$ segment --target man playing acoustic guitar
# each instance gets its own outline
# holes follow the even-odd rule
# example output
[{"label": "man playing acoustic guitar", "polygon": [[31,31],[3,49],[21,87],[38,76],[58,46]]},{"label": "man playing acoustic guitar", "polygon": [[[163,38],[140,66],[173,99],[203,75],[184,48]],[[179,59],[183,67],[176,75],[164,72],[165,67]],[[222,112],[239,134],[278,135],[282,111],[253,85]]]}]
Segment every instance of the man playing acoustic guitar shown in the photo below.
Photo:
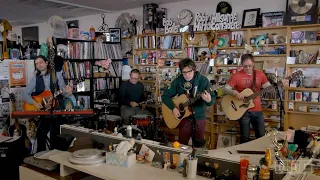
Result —
[{"label": "man playing acoustic guitar", "polygon": [[[230,95],[234,96],[238,99],[243,101],[244,97],[241,93],[244,89],[249,88],[254,92],[260,91],[261,87],[264,88],[271,86],[271,85],[266,76],[263,72],[258,70],[254,70],[254,57],[250,54],[244,54],[241,58],[241,65],[243,66],[243,70],[239,71],[232,76],[227,84],[224,89],[224,93]],[[260,96],[256,96],[253,100],[254,107],[245,112],[244,114],[238,121],[240,125],[240,143],[244,143],[249,141],[250,131],[250,123],[254,130],[256,138],[260,138],[260,137],[264,136],[265,132],[264,118],[262,113],[261,100]]]},{"label": "man playing acoustic guitar", "polygon": [[[165,105],[172,110],[172,112],[178,120],[180,116],[180,112],[171,99],[177,95],[186,94],[192,97],[192,93],[194,96],[194,92],[198,93],[202,93],[201,98],[194,104],[192,108],[194,112],[194,116],[196,121],[196,132],[194,132],[195,139],[204,139],[205,130],[206,122],[206,106],[210,106],[214,104],[215,100],[215,96],[214,92],[208,93],[205,89],[209,89],[210,85],[209,80],[204,76],[197,72],[195,63],[190,59],[186,58],[179,62],[179,68],[182,74],[173,80],[169,88],[165,90],[162,96],[162,100]],[[191,136],[191,130],[192,126],[191,121],[193,117],[191,116],[182,119],[179,125],[179,143],[187,145],[189,140]]]},{"label": "man playing acoustic guitar", "polygon": [[[33,96],[39,95],[46,90],[52,91],[53,85],[51,75],[52,69],[48,63],[49,63],[46,57],[40,55],[40,56],[36,57],[34,61],[34,65],[36,70],[35,75],[27,86],[23,92],[22,96],[23,100],[29,104],[33,104],[39,110],[45,107],[40,103],[35,101],[32,97]],[[39,128],[37,132],[37,152],[46,150],[46,140],[47,134],[50,130],[54,129],[51,124],[50,119],[46,119],[45,117],[40,117],[40,121]],[[66,89],[62,95],[68,98],[72,93],[73,88],[70,86],[66,86],[61,71],[60,72],[56,72],[57,84],[60,89],[64,88]]]}]

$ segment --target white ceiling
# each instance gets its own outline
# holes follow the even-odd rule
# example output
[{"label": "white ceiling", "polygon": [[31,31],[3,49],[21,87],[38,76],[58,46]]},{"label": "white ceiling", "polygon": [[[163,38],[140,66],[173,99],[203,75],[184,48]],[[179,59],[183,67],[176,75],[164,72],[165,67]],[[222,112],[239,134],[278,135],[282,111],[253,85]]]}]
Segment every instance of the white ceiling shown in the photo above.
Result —
[{"label": "white ceiling", "polygon": [[55,15],[61,16],[64,19],[90,15],[117,11],[141,7],[145,4],[147,4],[151,2],[157,4],[162,4],[183,1],[187,0],[0,0],[0,19],[3,18],[8,19],[12,26],[19,26],[32,24],[44,22],[48,20],[50,16]]}]

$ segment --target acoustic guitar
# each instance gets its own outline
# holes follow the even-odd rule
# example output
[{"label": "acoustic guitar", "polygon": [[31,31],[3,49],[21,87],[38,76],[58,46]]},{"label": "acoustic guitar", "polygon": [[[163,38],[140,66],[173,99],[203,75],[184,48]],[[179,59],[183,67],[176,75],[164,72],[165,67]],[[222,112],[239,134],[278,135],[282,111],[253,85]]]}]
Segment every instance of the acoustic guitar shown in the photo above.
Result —
[{"label": "acoustic guitar", "polygon": [[[244,97],[243,101],[238,99],[234,96],[230,95],[226,95],[222,98],[221,102],[221,106],[225,114],[229,119],[230,120],[237,120],[241,118],[247,110],[252,108],[255,107],[253,100],[262,93],[272,90],[273,90],[273,86],[270,86],[260,91],[254,92],[249,88],[244,89],[241,93]],[[284,79],[290,79],[301,76],[302,75],[302,71],[301,70],[294,73],[290,76]]]},{"label": "acoustic guitar", "polygon": [[[59,106],[58,99],[57,101],[57,96],[64,92],[66,90],[66,86],[65,88],[61,89],[53,94],[52,94],[50,90],[46,90],[39,95],[33,96],[32,97],[36,102],[41,103],[41,104],[43,108],[41,109],[40,110],[50,110],[52,105],[53,109],[55,109]],[[34,104],[30,104],[26,102],[24,102],[24,108],[23,106],[24,111],[34,111],[39,110],[35,105]],[[74,81],[76,81],[76,84],[69,83],[68,85],[72,87],[81,82],[85,81],[85,77],[84,79],[83,77]]]},{"label": "acoustic guitar", "polygon": [[[162,104],[162,112],[164,120],[169,129],[173,129],[177,127],[182,119],[187,117],[191,115],[192,113],[188,107],[194,104],[197,100],[201,98],[201,94],[199,93],[193,98],[189,99],[186,94],[182,94],[176,98],[172,99],[173,102],[176,108],[179,109],[180,113],[180,118],[179,116],[177,120],[175,117],[172,110],[169,108],[163,103]],[[224,85],[220,85],[218,86],[214,86],[207,89],[207,92],[210,93],[213,91],[217,90],[224,87]]]}]

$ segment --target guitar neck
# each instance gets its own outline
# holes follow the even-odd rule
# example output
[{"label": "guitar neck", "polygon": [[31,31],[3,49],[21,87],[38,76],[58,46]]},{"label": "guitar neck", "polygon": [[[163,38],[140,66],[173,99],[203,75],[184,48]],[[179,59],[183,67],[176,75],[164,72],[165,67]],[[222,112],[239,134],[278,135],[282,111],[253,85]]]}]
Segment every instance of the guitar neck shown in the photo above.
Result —
[{"label": "guitar neck", "polygon": [[[190,99],[182,105],[185,107],[189,106],[193,104],[202,97],[201,96],[202,93],[197,93],[195,97]],[[215,90],[217,89],[208,88],[210,89],[205,90],[209,93],[210,93]]]},{"label": "guitar neck", "polygon": [[253,99],[257,97],[262,93],[266,91],[272,90],[273,87],[271,86],[267,86],[269,87],[262,89],[264,90],[258,91],[247,97],[249,100]]}]

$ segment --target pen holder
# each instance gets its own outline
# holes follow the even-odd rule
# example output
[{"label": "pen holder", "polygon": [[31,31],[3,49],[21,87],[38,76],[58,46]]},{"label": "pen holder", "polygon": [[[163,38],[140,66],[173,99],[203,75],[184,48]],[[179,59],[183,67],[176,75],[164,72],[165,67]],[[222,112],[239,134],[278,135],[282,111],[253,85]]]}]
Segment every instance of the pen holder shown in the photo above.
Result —
[{"label": "pen holder", "polygon": [[197,159],[193,159],[191,160],[187,159],[186,168],[185,166],[186,170],[186,174],[188,179],[195,179],[197,175],[197,160],[199,159],[195,158]]}]

